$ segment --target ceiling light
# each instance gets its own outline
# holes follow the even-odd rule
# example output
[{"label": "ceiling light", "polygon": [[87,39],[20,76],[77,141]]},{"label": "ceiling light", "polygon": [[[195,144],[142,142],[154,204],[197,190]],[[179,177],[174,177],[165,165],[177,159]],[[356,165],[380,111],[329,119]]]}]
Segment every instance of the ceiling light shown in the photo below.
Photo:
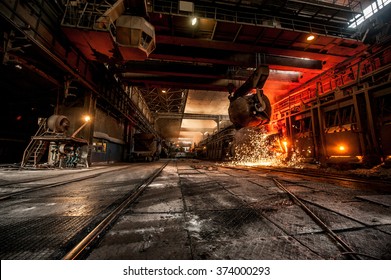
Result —
[{"label": "ceiling light", "polygon": [[198,18],[194,17],[191,22],[191,23],[193,26],[196,25],[197,21],[197,19]]},{"label": "ceiling light", "polygon": [[309,36],[308,34],[307,41],[311,41],[315,39],[315,36],[311,34]]}]

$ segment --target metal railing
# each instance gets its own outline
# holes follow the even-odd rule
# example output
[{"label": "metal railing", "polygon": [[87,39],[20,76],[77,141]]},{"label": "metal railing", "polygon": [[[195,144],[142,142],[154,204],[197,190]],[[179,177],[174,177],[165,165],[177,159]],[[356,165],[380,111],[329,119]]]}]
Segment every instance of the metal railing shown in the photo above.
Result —
[{"label": "metal railing", "polygon": [[95,1],[91,3],[84,1],[68,1],[65,5],[65,11],[61,23],[62,26],[68,27],[88,29],[103,31],[111,31],[115,26],[111,17],[107,12],[114,7],[105,1],[98,4]]},{"label": "metal railing", "polygon": [[349,94],[349,92],[344,89],[353,85],[361,83],[367,80],[371,81],[376,78],[376,74],[389,73],[391,69],[391,46],[387,46],[382,52],[376,52],[369,56],[358,56],[353,60],[342,64],[338,67],[330,69],[315,79],[308,82],[299,89],[291,93],[286,97],[276,102],[272,105],[273,111],[273,117],[276,118],[279,113],[293,110],[296,108],[313,102],[318,103],[321,98],[328,95],[333,92],[337,92],[337,94]]},{"label": "metal railing", "polygon": [[[219,21],[231,22],[239,24],[244,24],[271,27],[296,31],[306,32],[349,39],[356,31],[348,28],[349,20],[357,14],[362,13],[361,6],[354,2],[360,2],[358,1],[348,1],[346,4],[346,9],[342,10],[346,13],[351,13],[352,17],[348,19],[332,19],[332,17],[319,23],[309,17],[306,19],[300,19],[293,16],[290,17],[281,15],[275,16],[260,11],[256,9],[243,11],[238,10],[237,7],[228,8],[205,6],[195,4],[193,13],[185,12],[180,11],[177,2],[161,0],[151,2],[151,12],[182,16],[195,16],[203,18],[212,19]],[[306,5],[314,4],[311,2],[300,1]],[[331,1],[330,3],[335,5],[335,1]]]}]

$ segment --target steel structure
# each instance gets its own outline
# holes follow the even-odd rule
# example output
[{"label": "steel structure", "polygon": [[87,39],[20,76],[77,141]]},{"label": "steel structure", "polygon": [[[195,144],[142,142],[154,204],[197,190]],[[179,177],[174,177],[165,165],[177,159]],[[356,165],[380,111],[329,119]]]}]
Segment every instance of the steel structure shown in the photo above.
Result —
[{"label": "steel structure", "polygon": [[[181,8],[184,1],[144,0],[96,1],[22,1],[10,0],[0,2],[0,15],[3,44],[1,70],[5,79],[3,88],[8,92],[14,92],[32,102],[35,98],[25,94],[27,88],[38,94],[47,107],[62,104],[71,108],[75,105],[93,112],[95,106],[126,127],[123,136],[127,143],[132,137],[132,129],[154,134],[174,135],[166,121],[169,117],[179,125],[175,126],[178,138],[181,118],[190,117],[185,110],[189,89],[222,92],[227,92],[231,86],[239,88],[259,65],[268,64],[270,75],[263,89],[266,96],[274,103],[272,120],[286,123],[289,138],[296,136],[293,126],[304,122],[303,131],[311,127],[307,140],[314,143],[315,158],[329,157],[330,153],[325,146],[330,131],[337,131],[331,123],[345,127],[344,121],[355,124],[353,131],[357,128],[359,155],[375,154],[384,157],[388,155],[386,141],[376,139],[387,139],[387,133],[380,127],[388,122],[376,111],[387,112],[387,74],[389,65],[387,44],[390,40],[390,5],[385,6],[387,1],[376,1],[375,7],[371,1],[303,1],[299,0],[279,1],[226,0],[220,1],[195,1],[191,10]],[[118,26],[125,27],[124,35],[137,28],[136,43],[144,48],[142,58],[118,40]],[[352,23],[361,21],[368,3],[380,12],[357,28],[348,28]],[[144,27],[133,28],[131,17],[139,18]],[[222,120],[225,116],[205,113],[214,120]],[[131,26],[118,24],[121,17],[126,18]],[[190,21],[194,16],[199,20],[192,26]],[[313,41],[306,40],[309,34],[316,36]],[[157,124],[164,128],[157,131]],[[378,93],[377,89],[382,89],[385,93]],[[20,72],[25,76],[19,79]],[[206,116],[197,116],[204,120]]]}]

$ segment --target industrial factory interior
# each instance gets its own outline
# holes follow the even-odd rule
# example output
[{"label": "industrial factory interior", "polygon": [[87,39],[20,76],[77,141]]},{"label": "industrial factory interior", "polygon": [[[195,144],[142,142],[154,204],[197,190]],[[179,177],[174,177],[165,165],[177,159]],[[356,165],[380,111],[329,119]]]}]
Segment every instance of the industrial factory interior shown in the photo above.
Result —
[{"label": "industrial factory interior", "polygon": [[[391,0],[209,0],[191,1],[141,0],[0,0],[0,94],[1,98],[0,161],[0,260],[226,260],[320,260],[325,261],[362,260],[373,262],[391,260]],[[246,274],[269,276],[271,267],[241,267],[231,261],[227,270],[205,270],[210,278],[212,273],[243,279]],[[187,275],[199,275],[205,271],[195,265]],[[139,275],[129,267],[122,275]]]}]

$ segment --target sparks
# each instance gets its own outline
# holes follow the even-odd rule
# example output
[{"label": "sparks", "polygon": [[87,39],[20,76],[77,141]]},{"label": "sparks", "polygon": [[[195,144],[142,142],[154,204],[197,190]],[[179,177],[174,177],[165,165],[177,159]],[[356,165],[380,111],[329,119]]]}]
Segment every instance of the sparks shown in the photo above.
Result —
[{"label": "sparks", "polygon": [[235,136],[235,138],[232,149],[233,151],[233,155],[231,163],[232,165],[251,166],[261,166],[300,167],[300,163],[301,161],[296,152],[293,152],[289,159],[287,158],[288,154],[288,141],[281,141],[277,134],[268,134],[264,131],[246,129],[244,130],[239,130]]}]

